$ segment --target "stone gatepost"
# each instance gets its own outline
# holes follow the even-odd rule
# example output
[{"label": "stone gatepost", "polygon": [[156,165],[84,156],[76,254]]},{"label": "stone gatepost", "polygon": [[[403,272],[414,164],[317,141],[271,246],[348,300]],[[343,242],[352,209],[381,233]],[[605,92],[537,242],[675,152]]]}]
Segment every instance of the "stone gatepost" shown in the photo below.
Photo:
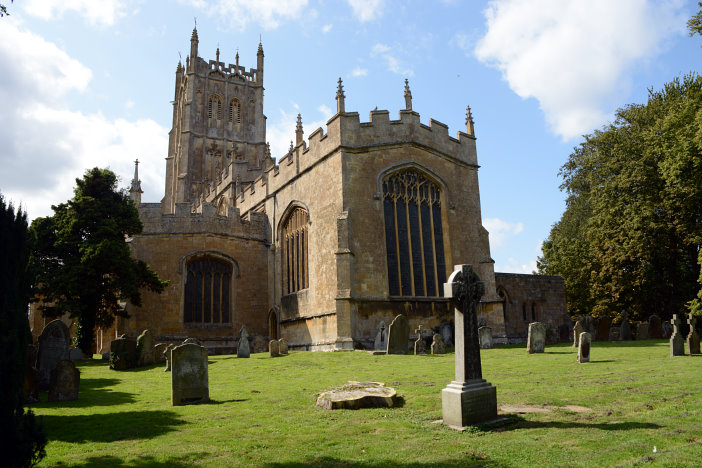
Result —
[{"label": "stone gatepost", "polygon": [[478,304],[485,291],[485,286],[470,265],[457,265],[444,287],[444,297],[450,298],[455,308],[455,379],[442,392],[442,410],[444,423],[450,426],[459,427],[485,422],[497,418],[496,388],[482,378],[477,319],[477,310]]},{"label": "stone gatepost", "polygon": [[684,355],[684,341],[679,329],[681,322],[677,315],[678,314],[673,314],[673,317],[670,322],[673,326],[673,332],[670,338],[670,350],[671,356],[677,356]]}]

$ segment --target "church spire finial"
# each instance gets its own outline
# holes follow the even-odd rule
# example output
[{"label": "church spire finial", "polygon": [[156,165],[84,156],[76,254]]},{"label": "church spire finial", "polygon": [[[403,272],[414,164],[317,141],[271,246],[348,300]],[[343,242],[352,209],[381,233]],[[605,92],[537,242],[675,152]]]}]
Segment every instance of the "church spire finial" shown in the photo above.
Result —
[{"label": "church spire finial", "polygon": [[337,113],[345,113],[345,95],[343,89],[342,79],[339,76],[337,92],[336,94],[337,106]]},{"label": "church spire finial", "polygon": [[190,62],[194,64],[195,63],[195,59],[198,55],[198,47],[199,41],[198,37],[196,19],[195,20],[195,26],[192,33],[191,40]]},{"label": "church spire finial", "polygon": [[131,182],[131,186],[129,191],[130,193],[130,197],[134,202],[138,206],[141,202],[141,194],[144,192],[141,188],[141,182],[138,175],[138,169],[139,159],[135,159],[135,165],[134,176]]},{"label": "church spire finial", "polygon": [[219,43],[216,50],[216,62],[219,63],[220,54]]},{"label": "church spire finial", "polygon": [[474,127],[474,122],[470,107],[471,106],[467,106],[466,111],[466,122],[467,134],[471,136],[475,136]]},{"label": "church spire finial", "polygon": [[408,79],[405,79],[405,87],[404,91],[405,105],[405,109],[411,111],[412,109],[412,96],[410,88],[408,83]]},{"label": "church spire finial", "polygon": [[237,72],[238,72],[239,62],[239,56],[238,47],[237,50],[235,57],[235,63]]},{"label": "church spire finial", "polygon": [[298,113],[297,119],[296,132],[295,130],[296,138],[296,146],[302,144],[303,140],[303,128],[302,123],[301,114]]}]

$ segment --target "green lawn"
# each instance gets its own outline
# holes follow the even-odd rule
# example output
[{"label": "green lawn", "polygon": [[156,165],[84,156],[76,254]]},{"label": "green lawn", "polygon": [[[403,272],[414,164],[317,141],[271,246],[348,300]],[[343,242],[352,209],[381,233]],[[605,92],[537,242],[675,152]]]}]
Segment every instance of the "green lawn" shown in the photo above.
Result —
[{"label": "green lawn", "polygon": [[[268,467],[347,466],[374,467],[475,466],[515,467],[562,466],[702,466],[702,356],[669,357],[668,341],[593,343],[590,364],[577,364],[575,349],[567,345],[548,346],[545,354],[529,355],[523,345],[482,350],[483,377],[497,387],[498,405],[519,405],[550,408],[551,412],[510,414],[502,425],[475,427],[460,433],[435,422],[441,419],[441,391],[453,378],[453,354],[438,356],[373,356],[363,352],[316,353],[299,351],[275,359],[259,353],[247,360],[232,356],[209,357],[210,404],[175,407],[170,405],[170,373],[163,372],[162,364],[118,373],[99,361],[80,363],[81,385],[79,401],[48,404],[43,393],[42,402],[31,406],[43,419],[49,442],[42,466],[264,466]],[[318,393],[351,380],[381,381],[395,388],[405,401],[399,408],[327,411],[314,406]],[[568,405],[585,406],[592,411],[576,413],[563,408]]]}]

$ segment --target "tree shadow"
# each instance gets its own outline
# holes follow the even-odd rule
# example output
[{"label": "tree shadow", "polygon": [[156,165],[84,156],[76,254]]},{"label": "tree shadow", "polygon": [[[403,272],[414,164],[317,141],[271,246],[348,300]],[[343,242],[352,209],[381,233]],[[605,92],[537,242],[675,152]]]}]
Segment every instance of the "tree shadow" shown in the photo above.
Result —
[{"label": "tree shadow", "polygon": [[391,466],[402,468],[421,468],[436,467],[440,468],[475,467],[489,466],[499,468],[505,468],[510,465],[488,459],[488,457],[480,453],[471,452],[462,455],[459,459],[454,459],[438,460],[426,463],[416,462],[399,463],[395,460],[381,460],[367,461],[349,460],[333,457],[317,457],[303,461],[285,461],[265,463],[260,466],[271,468],[294,468],[325,467],[346,467],[369,468],[383,468]]},{"label": "tree shadow", "polygon": [[563,429],[596,429],[608,431],[622,431],[642,429],[658,429],[663,427],[655,423],[627,422],[605,423],[589,423],[574,421],[535,421],[529,420],[517,415],[509,415],[501,422],[494,424],[488,424],[476,426],[472,431],[487,432],[500,432],[524,429],[550,428]]},{"label": "tree shadow", "polygon": [[136,400],[132,393],[114,391],[110,389],[121,381],[113,378],[80,378],[78,401],[47,402],[48,394],[44,391],[40,396],[40,402],[33,404],[27,406],[34,408],[54,408],[58,406],[75,407],[108,406],[112,406],[135,402]]},{"label": "tree shadow", "polygon": [[96,468],[101,467],[143,467],[166,468],[185,468],[193,466],[197,460],[203,457],[206,453],[192,453],[185,456],[167,458],[165,461],[159,461],[153,456],[143,456],[126,461],[119,457],[110,455],[89,457],[80,464],[70,465],[76,467],[83,467],[87,468],[92,467]]},{"label": "tree shadow", "polygon": [[45,415],[41,417],[48,439],[53,440],[74,443],[97,442],[111,442],[121,440],[149,439],[175,430],[186,421],[179,419],[176,413],[168,411],[131,411],[104,414],[59,416],[55,415]]}]

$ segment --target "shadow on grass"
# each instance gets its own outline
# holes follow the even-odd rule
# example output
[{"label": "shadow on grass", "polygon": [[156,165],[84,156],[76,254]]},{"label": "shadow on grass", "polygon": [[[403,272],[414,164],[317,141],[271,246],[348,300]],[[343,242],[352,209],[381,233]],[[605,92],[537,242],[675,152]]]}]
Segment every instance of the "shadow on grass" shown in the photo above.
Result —
[{"label": "shadow on grass", "polygon": [[79,397],[77,401],[55,402],[49,402],[45,400],[49,397],[43,391],[40,402],[28,406],[35,408],[53,408],[61,406],[76,408],[98,406],[114,406],[137,401],[132,393],[114,391],[110,389],[121,381],[113,378],[84,378],[80,380]]},{"label": "shadow on grass", "polygon": [[488,425],[481,425],[467,430],[470,432],[501,432],[522,429],[550,428],[565,429],[581,428],[586,429],[596,429],[608,431],[622,431],[642,429],[658,429],[663,426],[653,423],[629,422],[603,423],[588,423],[573,421],[531,421],[516,415],[510,415],[503,421],[499,423]]},{"label": "shadow on grass", "polygon": [[177,427],[185,423],[175,413],[168,411],[133,411],[116,413],[85,415],[72,415],[68,416],[48,415],[40,416],[46,431],[47,437],[50,441],[54,440],[73,443],[94,442],[111,442],[121,440],[148,439],[173,431],[177,430]]},{"label": "shadow on grass", "polygon": [[416,462],[399,463],[395,460],[380,460],[368,461],[348,460],[332,457],[318,457],[308,460],[300,462],[285,461],[262,464],[261,466],[272,468],[298,468],[321,467],[343,467],[376,468],[394,467],[405,468],[415,468],[436,467],[441,468],[472,467],[487,466],[501,468],[506,468],[508,465],[488,459],[485,455],[478,453],[466,452],[460,459],[452,460],[438,460],[426,463]]},{"label": "shadow on grass", "polygon": [[144,456],[126,461],[116,456],[104,456],[90,457],[81,464],[70,465],[76,467],[144,467],[167,468],[184,468],[193,466],[196,460],[202,457],[205,453],[191,454],[186,456],[169,458],[165,461],[160,461],[152,456]]}]

